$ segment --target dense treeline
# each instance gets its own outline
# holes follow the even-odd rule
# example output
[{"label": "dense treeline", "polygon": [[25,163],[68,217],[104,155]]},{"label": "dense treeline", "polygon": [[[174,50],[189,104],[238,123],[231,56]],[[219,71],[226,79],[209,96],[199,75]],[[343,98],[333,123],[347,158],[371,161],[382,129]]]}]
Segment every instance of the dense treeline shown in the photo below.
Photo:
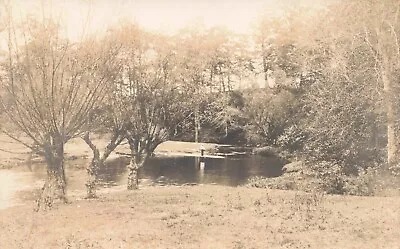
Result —
[{"label": "dense treeline", "polygon": [[[3,131],[46,159],[48,176],[40,202],[51,206],[54,197],[65,199],[64,145],[72,138],[82,137],[93,152],[93,159],[87,169],[90,177],[87,183],[89,197],[96,197],[96,170],[117,146],[126,140],[131,150],[131,159],[128,189],[138,188],[137,171],[160,143],[169,139],[202,142],[211,142],[274,147],[306,162],[317,175],[324,177],[359,174],[369,168],[379,168],[395,172],[398,167],[398,85],[400,61],[399,23],[400,3],[392,0],[378,1],[364,0],[340,2],[320,11],[304,10],[276,18],[263,17],[251,38],[234,34],[222,28],[207,29],[200,27],[183,30],[175,35],[162,35],[148,32],[131,23],[123,23],[110,29],[101,37],[91,37],[81,42],[72,42],[61,35],[62,27],[52,19],[44,18],[40,21],[31,18],[17,24],[13,19],[9,6],[5,8],[7,14],[2,21],[6,47],[1,69]],[[92,133],[110,133],[110,139],[104,151],[100,151],[91,138]],[[19,136],[29,137],[28,143]]]}]

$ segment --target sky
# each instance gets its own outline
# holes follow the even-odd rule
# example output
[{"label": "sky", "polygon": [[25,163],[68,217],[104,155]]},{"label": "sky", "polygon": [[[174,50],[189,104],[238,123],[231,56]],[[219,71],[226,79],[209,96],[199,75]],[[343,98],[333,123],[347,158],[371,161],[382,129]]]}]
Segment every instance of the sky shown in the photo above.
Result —
[{"label": "sky", "polygon": [[200,24],[207,28],[218,26],[222,26],[236,33],[249,34],[261,14],[276,16],[282,15],[289,9],[295,9],[301,7],[312,8],[319,7],[328,0],[66,0],[65,0],[15,0],[14,9],[14,17],[21,18],[27,14],[34,15],[46,15],[61,20],[67,36],[73,39],[78,39],[84,34],[92,34],[98,32],[104,32],[109,27],[123,20],[135,22],[147,30],[172,34],[189,25]]}]

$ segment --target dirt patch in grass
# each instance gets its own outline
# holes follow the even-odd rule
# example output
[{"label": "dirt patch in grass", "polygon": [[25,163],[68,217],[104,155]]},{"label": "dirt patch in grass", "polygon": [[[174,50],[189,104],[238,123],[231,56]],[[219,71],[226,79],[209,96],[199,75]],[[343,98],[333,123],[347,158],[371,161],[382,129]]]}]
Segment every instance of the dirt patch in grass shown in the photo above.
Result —
[{"label": "dirt patch in grass", "polygon": [[121,188],[101,194],[98,200],[75,200],[70,204],[57,206],[51,211],[35,213],[31,203],[19,207],[15,207],[0,211],[0,248],[400,248],[400,198],[327,196],[315,193],[257,189],[241,187],[236,188],[219,186],[202,185],[189,187],[147,187],[138,191],[129,192]]}]

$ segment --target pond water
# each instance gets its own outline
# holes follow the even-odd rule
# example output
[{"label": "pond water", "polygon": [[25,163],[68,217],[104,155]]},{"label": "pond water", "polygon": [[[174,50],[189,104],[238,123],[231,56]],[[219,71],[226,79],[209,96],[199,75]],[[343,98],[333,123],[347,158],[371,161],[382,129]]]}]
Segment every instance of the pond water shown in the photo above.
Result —
[{"label": "pond water", "polygon": [[280,175],[283,164],[278,158],[269,158],[258,156],[242,156],[240,157],[212,158],[205,158],[205,166],[203,171],[199,166],[199,158],[191,157],[169,158],[152,158],[140,173],[144,178],[148,178],[155,182],[161,178],[171,183],[182,184],[188,183],[215,184],[233,186],[244,184],[253,176],[258,176],[275,177]]},{"label": "pond water", "polygon": [[[282,167],[284,163],[277,158],[252,155],[247,156],[218,158],[205,158],[205,166],[203,170],[199,166],[199,158],[195,157],[158,157],[150,158],[144,167],[139,170],[139,174],[142,184],[161,185],[206,184],[215,184],[231,186],[237,186],[246,183],[248,179],[254,176],[276,177],[280,175]],[[20,167],[9,170],[0,170],[0,208],[5,208],[19,202],[15,196],[18,191],[39,188],[45,178],[45,165],[39,163],[26,167]],[[127,166],[129,159],[121,157],[109,160],[99,171],[100,186],[105,187],[122,185],[126,184],[127,178]],[[83,162],[78,160],[67,162],[66,171],[68,183],[68,193],[85,191],[86,172],[82,165]]]}]

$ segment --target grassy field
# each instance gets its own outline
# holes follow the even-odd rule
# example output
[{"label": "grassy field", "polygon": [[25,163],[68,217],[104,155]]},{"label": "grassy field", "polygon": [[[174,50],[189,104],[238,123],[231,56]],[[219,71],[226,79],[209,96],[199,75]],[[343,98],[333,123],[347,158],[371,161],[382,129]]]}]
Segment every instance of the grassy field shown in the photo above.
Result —
[{"label": "grassy field", "polygon": [[388,197],[354,197],[334,196],[288,191],[253,189],[242,187],[228,187],[205,185],[188,187],[149,187],[136,191],[128,192],[121,187],[102,193],[98,200],[74,200],[69,204],[56,206],[53,210],[35,213],[30,202],[23,206],[10,208],[0,211],[0,248],[224,248],[400,248],[400,198]]},{"label": "grassy field", "polygon": [[[100,198],[95,200],[82,199],[83,195],[69,193],[70,204],[57,204],[51,211],[33,212],[34,197],[31,190],[19,193],[24,205],[8,208],[0,211],[0,249],[17,248],[106,248],[234,248],[366,248],[400,248],[400,197],[364,197],[324,195],[319,193],[310,193],[237,187],[228,187],[209,185],[159,187],[144,185],[137,191],[128,191],[122,186],[99,190]],[[90,152],[82,141],[74,140],[66,146],[67,156],[89,157]],[[3,152],[0,152],[3,167],[7,168],[26,163],[26,155]],[[198,146],[180,143],[173,149],[168,146],[160,147],[161,152],[172,150],[178,153],[196,153]],[[6,148],[20,152],[25,150],[12,142],[2,144]],[[96,142],[104,147],[104,141],[100,139]]]}]

